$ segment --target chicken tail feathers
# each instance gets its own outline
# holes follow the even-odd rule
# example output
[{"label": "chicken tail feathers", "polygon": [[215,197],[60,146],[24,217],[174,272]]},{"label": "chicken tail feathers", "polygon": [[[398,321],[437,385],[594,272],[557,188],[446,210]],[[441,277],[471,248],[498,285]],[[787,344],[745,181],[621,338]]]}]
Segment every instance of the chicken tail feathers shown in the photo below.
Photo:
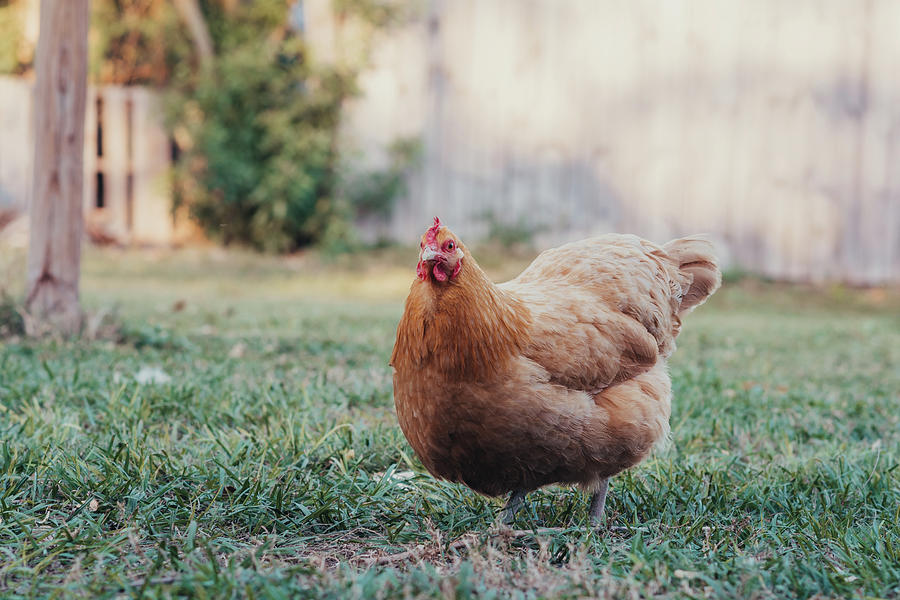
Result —
[{"label": "chicken tail feathers", "polygon": [[664,250],[678,266],[679,272],[687,277],[687,286],[682,288],[682,297],[678,311],[679,316],[686,314],[702,303],[719,288],[721,281],[721,273],[718,266],[712,243],[700,238],[690,237],[673,240],[663,246]]}]

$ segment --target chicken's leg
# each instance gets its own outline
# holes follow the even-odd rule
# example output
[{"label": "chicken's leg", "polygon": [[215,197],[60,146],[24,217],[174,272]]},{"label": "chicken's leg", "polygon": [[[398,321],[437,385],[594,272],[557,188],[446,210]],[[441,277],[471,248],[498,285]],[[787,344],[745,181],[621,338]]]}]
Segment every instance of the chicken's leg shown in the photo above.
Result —
[{"label": "chicken's leg", "polygon": [[512,492],[508,501],[504,507],[501,514],[501,520],[503,524],[510,525],[514,522],[515,516],[519,509],[524,505],[524,501],[526,496],[526,492],[519,490],[517,490]]},{"label": "chicken's leg", "polygon": [[592,525],[599,525],[604,511],[606,496],[608,490],[609,478],[605,478],[600,481],[597,491],[592,495],[589,512],[589,517]]}]

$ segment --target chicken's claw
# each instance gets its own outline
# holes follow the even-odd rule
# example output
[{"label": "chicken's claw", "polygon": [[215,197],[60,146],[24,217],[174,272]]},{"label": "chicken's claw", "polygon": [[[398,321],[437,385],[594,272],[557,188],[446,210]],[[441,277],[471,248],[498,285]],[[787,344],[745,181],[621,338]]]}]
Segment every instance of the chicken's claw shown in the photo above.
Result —
[{"label": "chicken's claw", "polygon": [[505,525],[510,525],[514,522],[516,514],[524,504],[526,492],[519,490],[512,492],[508,501],[504,507],[501,514],[501,522]]}]

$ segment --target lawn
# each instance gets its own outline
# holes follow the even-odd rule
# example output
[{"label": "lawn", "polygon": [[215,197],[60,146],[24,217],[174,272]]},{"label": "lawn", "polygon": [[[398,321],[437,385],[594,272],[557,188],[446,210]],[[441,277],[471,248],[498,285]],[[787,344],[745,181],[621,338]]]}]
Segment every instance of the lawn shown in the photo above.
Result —
[{"label": "lawn", "polygon": [[[613,479],[607,507],[608,527],[594,531],[587,525],[586,498],[577,490],[553,487],[531,494],[512,531],[494,522],[503,500],[484,498],[458,485],[437,481],[424,472],[395,423],[388,357],[415,259],[388,252],[354,255],[333,263],[310,256],[281,260],[223,251],[132,253],[90,250],[84,264],[83,297],[92,314],[90,342],[0,340],[0,598],[71,596],[318,598],[421,597],[719,597],[900,596],[900,302],[895,292],[786,287],[745,280],[728,285],[686,321],[671,367],[674,389],[672,443],[642,465]],[[491,273],[507,277],[520,264],[489,265]]]}]

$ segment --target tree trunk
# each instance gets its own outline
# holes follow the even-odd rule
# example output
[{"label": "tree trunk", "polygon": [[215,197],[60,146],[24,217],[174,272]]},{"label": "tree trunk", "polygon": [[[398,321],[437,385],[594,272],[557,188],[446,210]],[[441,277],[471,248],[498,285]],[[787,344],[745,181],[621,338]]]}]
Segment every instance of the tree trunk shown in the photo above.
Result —
[{"label": "tree trunk", "polygon": [[53,331],[68,335],[78,334],[83,316],[79,304],[79,278],[83,215],[83,160],[87,65],[87,36],[89,24],[89,0],[41,0],[40,29],[36,60],[35,111],[35,154],[30,212],[30,238],[27,269],[26,310],[29,314],[29,333],[33,335]]},{"label": "tree trunk", "polygon": [[214,55],[214,50],[209,31],[206,22],[199,4],[197,0],[174,0],[174,5],[180,17],[188,29],[192,39],[201,65],[204,66],[209,65]]}]

